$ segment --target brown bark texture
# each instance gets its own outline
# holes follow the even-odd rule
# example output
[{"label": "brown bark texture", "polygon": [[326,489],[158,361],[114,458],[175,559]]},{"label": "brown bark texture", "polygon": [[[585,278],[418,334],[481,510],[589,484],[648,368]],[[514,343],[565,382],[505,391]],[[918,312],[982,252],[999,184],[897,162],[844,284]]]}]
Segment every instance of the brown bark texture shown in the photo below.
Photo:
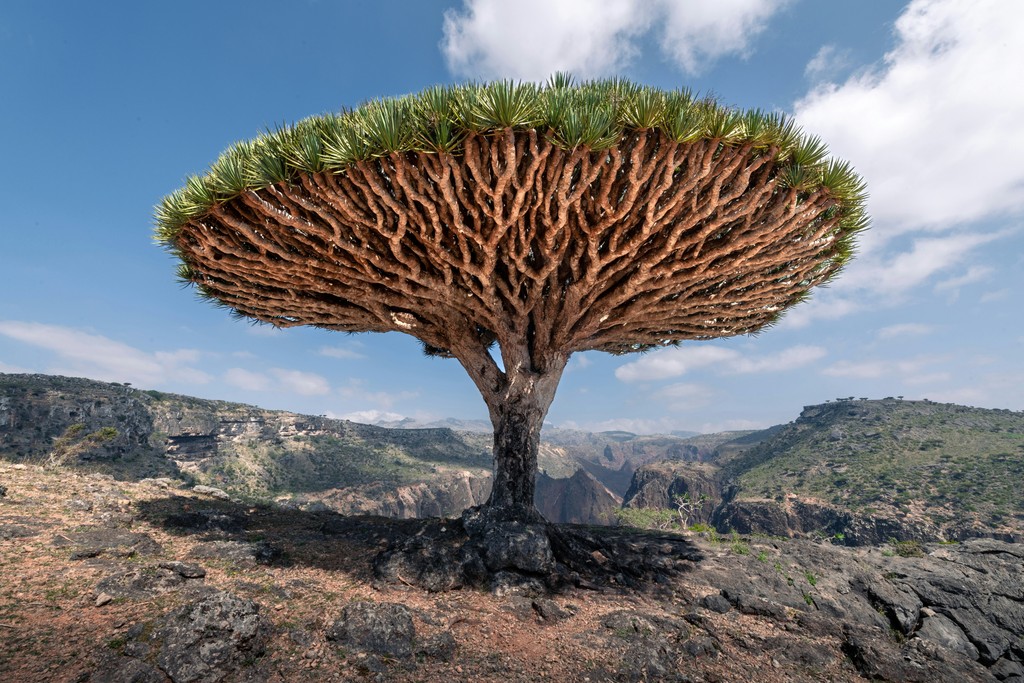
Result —
[{"label": "brown bark texture", "polygon": [[[701,340],[753,332],[770,323],[839,267],[839,214],[826,188],[804,192],[778,184],[776,150],[709,140],[678,144],[655,130],[627,131],[609,151],[560,149],[537,130],[507,130],[468,136],[459,154],[407,152],[361,161],[341,172],[306,173],[294,181],[245,192],[184,225],[174,243],[202,292],[246,316],[282,327],[308,325],[349,332],[401,331],[417,337],[433,352],[458,358],[483,394],[495,426],[496,504],[523,504],[528,493],[516,482],[536,468],[536,440],[563,368],[571,352],[589,350],[625,353],[690,339]],[[497,341],[501,367],[488,350]]]}]

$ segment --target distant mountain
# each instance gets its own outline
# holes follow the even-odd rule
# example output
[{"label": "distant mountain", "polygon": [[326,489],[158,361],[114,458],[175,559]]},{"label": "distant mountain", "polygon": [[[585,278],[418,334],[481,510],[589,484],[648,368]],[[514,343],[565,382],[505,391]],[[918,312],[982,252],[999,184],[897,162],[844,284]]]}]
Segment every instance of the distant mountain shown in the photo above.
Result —
[{"label": "distant mountain", "polygon": [[373,422],[373,425],[391,429],[428,429],[445,428],[457,431],[479,432],[489,434],[493,433],[493,428],[490,422],[486,420],[466,420],[455,418],[447,418],[424,422],[409,417],[399,420],[381,420]]}]

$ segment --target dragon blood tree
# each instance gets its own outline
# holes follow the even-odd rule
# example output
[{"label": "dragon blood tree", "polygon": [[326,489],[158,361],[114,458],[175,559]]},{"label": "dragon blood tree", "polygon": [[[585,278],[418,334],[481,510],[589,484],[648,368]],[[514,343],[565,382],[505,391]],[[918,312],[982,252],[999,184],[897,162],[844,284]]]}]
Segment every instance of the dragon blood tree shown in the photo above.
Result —
[{"label": "dragon blood tree", "polygon": [[561,74],[544,86],[508,82],[432,88],[415,95],[369,102],[354,110],[310,118],[229,148],[208,171],[164,199],[157,212],[157,239],[180,259],[180,278],[240,316],[282,327],[305,325],[347,332],[404,332],[420,340],[428,354],[458,359],[483,396],[494,427],[494,483],[485,511],[501,520],[539,521],[533,500],[540,430],[570,354],[593,349],[618,354],[759,331],[836,274],[852,253],[853,236],[866,226],[864,184],[846,163],[829,159],[826,147],[781,114],[733,110],[683,91],[662,91],[616,79],[576,84]]}]

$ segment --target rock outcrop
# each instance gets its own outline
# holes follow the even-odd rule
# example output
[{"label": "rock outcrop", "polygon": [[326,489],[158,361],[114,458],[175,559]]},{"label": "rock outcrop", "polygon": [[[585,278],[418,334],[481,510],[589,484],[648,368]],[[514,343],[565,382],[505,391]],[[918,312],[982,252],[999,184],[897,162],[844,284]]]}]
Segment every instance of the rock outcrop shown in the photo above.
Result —
[{"label": "rock outcrop", "polygon": [[614,521],[616,511],[621,505],[621,500],[586,470],[580,469],[569,478],[551,478],[542,473],[538,475],[535,502],[538,509],[547,520],[555,522],[607,525]]},{"label": "rock outcrop", "polygon": [[722,487],[716,476],[715,468],[705,464],[675,461],[664,461],[642,466],[635,472],[631,485],[624,498],[623,507],[676,509],[676,496],[688,496],[690,500],[697,501],[703,496],[706,500],[690,516],[690,523],[708,523],[722,499]]}]

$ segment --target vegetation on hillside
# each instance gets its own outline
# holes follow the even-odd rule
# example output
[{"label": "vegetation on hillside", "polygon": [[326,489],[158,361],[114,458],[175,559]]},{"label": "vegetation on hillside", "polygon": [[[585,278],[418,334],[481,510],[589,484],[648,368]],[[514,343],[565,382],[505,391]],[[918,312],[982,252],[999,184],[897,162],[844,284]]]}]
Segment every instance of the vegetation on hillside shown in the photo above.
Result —
[{"label": "vegetation on hillside", "polygon": [[837,506],[868,514],[890,507],[906,513],[916,508],[938,526],[968,515],[995,527],[1014,517],[1024,519],[1020,482],[1024,480],[1024,414],[1005,410],[990,410],[924,401],[877,400],[846,400],[807,408],[801,417],[726,465],[725,472],[740,485],[740,498],[782,500],[786,494],[814,497]]}]

